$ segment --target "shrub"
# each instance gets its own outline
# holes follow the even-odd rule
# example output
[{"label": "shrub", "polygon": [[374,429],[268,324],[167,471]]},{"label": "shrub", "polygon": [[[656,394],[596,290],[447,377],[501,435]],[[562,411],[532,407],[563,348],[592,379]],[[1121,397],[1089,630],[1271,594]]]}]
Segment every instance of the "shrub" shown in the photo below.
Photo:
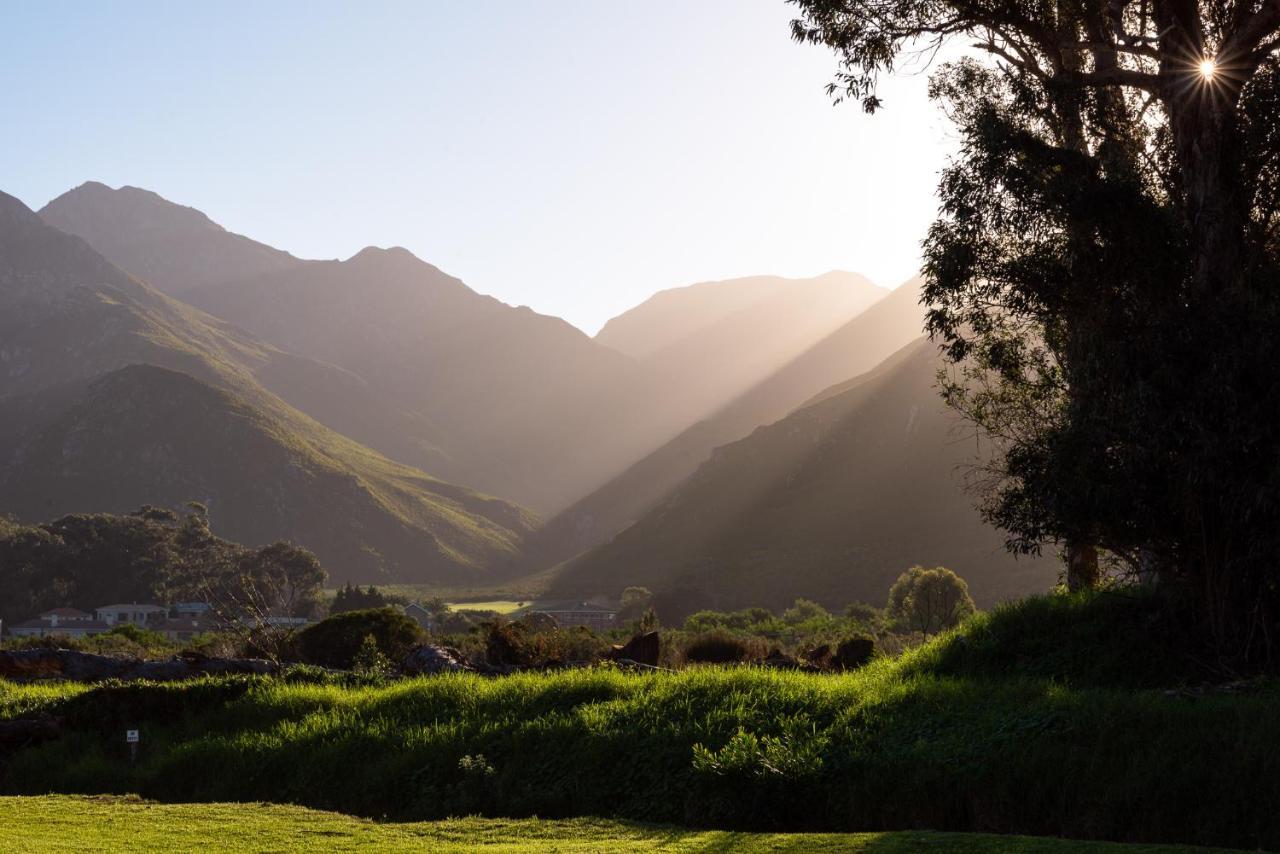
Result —
[{"label": "shrub", "polygon": [[584,627],[561,629],[554,627],[539,629],[536,621],[522,620],[514,623],[498,617],[484,626],[485,644],[485,659],[491,664],[499,666],[542,666],[569,662],[596,661],[608,650],[609,644]]},{"label": "shrub", "polygon": [[836,649],[831,661],[832,665],[840,669],[855,669],[869,663],[874,656],[876,647],[874,640],[866,637],[853,637],[842,641]]},{"label": "shrub", "polygon": [[422,632],[414,620],[393,609],[354,611],[330,617],[299,632],[292,640],[293,651],[303,662],[327,667],[347,669],[351,667],[367,636],[372,636],[379,653],[395,662],[400,661],[411,648],[422,640]]},{"label": "shrub", "polygon": [[764,643],[759,638],[738,636],[723,630],[715,629],[700,634],[689,640],[683,649],[683,659],[689,663],[706,663],[713,664],[744,663],[762,660],[767,651]]},{"label": "shrub", "polygon": [[958,625],[961,620],[975,612],[976,608],[969,594],[967,583],[951,570],[944,567],[925,568],[921,566],[914,566],[902,574],[891,588],[888,609],[890,617],[905,626],[925,634],[931,634]]},{"label": "shrub", "polygon": [[804,599],[797,599],[792,607],[783,612],[782,619],[785,623],[793,625],[817,619],[825,619],[830,617],[829,612],[816,602]]}]

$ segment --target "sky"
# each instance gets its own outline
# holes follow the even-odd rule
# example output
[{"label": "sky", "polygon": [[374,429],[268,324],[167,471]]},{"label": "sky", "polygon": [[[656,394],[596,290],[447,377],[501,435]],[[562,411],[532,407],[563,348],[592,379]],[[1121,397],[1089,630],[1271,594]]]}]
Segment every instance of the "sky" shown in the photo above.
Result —
[{"label": "sky", "polygon": [[856,271],[890,287],[918,271],[921,240],[936,211],[935,185],[955,137],[926,95],[927,75],[916,69],[884,81],[882,112],[867,117],[855,103],[834,106],[824,87],[837,67],[833,53],[790,41],[788,25],[796,10],[779,0],[550,0],[366,2],[68,2],[0,3],[0,188],[35,208],[86,180],[140,186],[201,210],[225,227],[306,258],[347,258],[366,246],[403,246],[483,293],[564,318],[592,334],[608,319],[664,288],[747,275],[814,276],[835,268]]}]

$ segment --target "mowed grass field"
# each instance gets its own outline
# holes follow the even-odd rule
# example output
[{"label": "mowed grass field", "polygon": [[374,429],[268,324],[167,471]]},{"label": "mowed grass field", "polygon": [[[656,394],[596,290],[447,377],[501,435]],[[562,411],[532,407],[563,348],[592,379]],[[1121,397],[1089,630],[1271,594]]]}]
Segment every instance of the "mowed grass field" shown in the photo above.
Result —
[{"label": "mowed grass field", "polygon": [[525,602],[505,600],[493,600],[489,601],[467,602],[449,602],[450,607],[456,611],[492,611],[501,614],[510,614],[524,607],[529,603]]},{"label": "mowed grass field", "polygon": [[60,854],[66,852],[196,851],[223,852],[373,851],[378,852],[507,852],[530,851],[591,852],[861,852],[876,854],[1023,852],[1030,854],[1145,854],[1198,850],[1180,847],[1083,842],[1029,837],[919,832],[836,834],[782,834],[697,830],[594,819],[557,820],[464,818],[432,822],[379,823],[335,813],[282,805],[221,803],[164,805],[132,798],[46,796],[38,797],[0,797],[0,847],[8,854]]}]

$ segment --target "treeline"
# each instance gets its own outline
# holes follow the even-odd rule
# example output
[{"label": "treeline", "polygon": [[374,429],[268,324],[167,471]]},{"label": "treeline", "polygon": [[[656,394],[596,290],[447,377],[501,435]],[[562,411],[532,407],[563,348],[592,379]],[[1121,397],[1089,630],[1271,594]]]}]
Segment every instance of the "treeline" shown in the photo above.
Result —
[{"label": "treeline", "polygon": [[211,530],[207,508],[192,502],[183,513],[147,505],[128,515],[74,513],[40,525],[26,525],[0,517],[0,618],[7,622],[26,619],[51,608],[69,606],[90,612],[101,605],[124,602],[207,601],[227,616],[248,612],[309,617],[317,611],[326,574],[313,554],[306,549],[283,541],[252,548],[216,536]]}]

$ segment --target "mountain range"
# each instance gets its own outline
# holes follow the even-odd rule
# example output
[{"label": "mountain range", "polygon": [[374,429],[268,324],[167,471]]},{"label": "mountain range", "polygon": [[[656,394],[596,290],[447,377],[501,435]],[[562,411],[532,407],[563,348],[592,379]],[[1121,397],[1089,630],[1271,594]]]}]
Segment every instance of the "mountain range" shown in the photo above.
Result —
[{"label": "mountain range", "polygon": [[610,320],[593,339],[561,320],[485,296],[402,248],[368,247],[345,260],[307,260],[226,230],[204,214],[145,190],[88,183],[57,197],[36,215],[14,198],[0,198],[0,507],[33,521],[75,510],[129,510],[140,504],[209,503],[218,532],[253,545],[283,536],[312,547],[337,580],[484,584],[528,573],[548,580],[557,595],[609,596],[634,583],[719,605],[783,604],[801,594],[832,603],[879,598],[910,562],[944,563],[966,575],[981,602],[1047,585],[1052,573],[1047,560],[1013,564],[957,482],[956,471],[974,460],[932,387],[937,355],[919,336],[924,322],[917,281],[887,292],[857,274],[836,271],[806,280],[759,276],[668,289]]},{"label": "mountain range", "polygon": [[129,511],[144,503],[206,502],[221,534],[252,544],[283,537],[307,544],[340,575],[367,578],[470,579],[487,567],[514,556],[537,519],[516,505],[449,484],[387,459],[318,423],[273,394],[257,379],[258,372],[292,372],[314,383],[361,390],[361,382],[336,368],[285,354],[155,290],[107,261],[80,239],[50,227],[16,199],[0,193],[0,449],[0,508],[34,521],[78,511]]},{"label": "mountain range", "polygon": [[[710,411],[727,396],[773,369],[824,327],[852,315],[879,296],[879,289],[851,274],[832,274],[810,282],[757,279],[719,284],[702,304],[697,323],[657,354],[628,352],[609,343],[617,329],[662,327],[708,285],[666,293],[615,320],[595,341],[562,320],[486,297],[401,248],[367,248],[346,260],[305,261],[222,229],[202,214],[140,189],[87,183],[53,200],[40,213],[48,222],[87,241],[111,261],[146,280],[157,276],[162,289],[286,352],[338,366],[361,378],[383,402],[361,408],[358,423],[347,400],[275,372],[265,377],[277,394],[330,426],[398,460],[549,513],[563,508]],[[772,315],[774,336],[759,334]],[[183,257],[190,257],[190,275],[183,274]],[[737,344],[752,343],[748,359]]]}]

